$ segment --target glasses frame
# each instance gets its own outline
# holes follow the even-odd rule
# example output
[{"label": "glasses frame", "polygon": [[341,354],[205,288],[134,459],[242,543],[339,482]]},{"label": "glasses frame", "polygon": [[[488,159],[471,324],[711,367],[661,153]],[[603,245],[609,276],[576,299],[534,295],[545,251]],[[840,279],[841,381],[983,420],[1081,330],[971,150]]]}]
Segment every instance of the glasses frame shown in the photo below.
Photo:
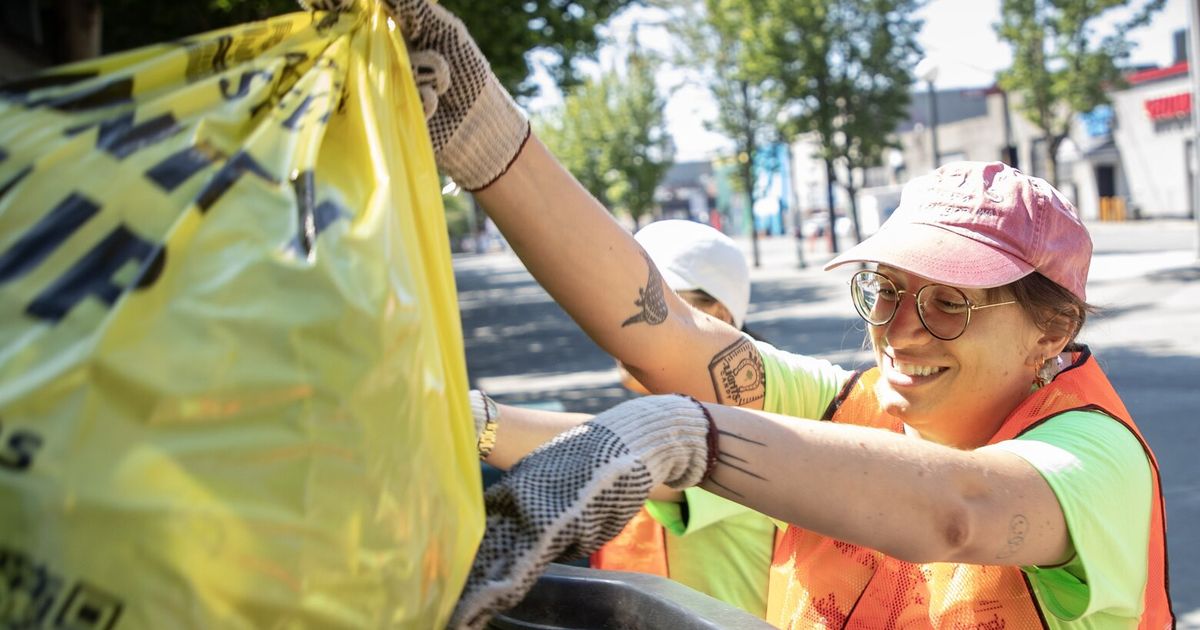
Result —
[{"label": "glasses frame", "polygon": [[[873,326],[885,326],[892,321],[899,310],[905,294],[912,295],[918,318],[925,330],[934,338],[944,341],[952,341],[962,336],[969,325],[973,311],[1000,306],[1016,304],[1018,300],[1013,300],[984,304],[977,304],[966,295],[962,290],[952,286],[936,283],[927,284],[915,292],[899,289],[894,281],[888,276],[875,270],[860,270],[853,275],[849,281],[852,297],[852,302],[856,311],[864,321]],[[954,291],[961,295],[967,307],[966,316],[962,328],[956,335],[949,337],[942,336],[934,332],[925,320],[922,297],[925,291],[933,287],[943,287]],[[883,322],[876,323],[864,313],[857,298],[856,279],[864,275],[879,276],[896,290],[897,295],[892,312]]]}]

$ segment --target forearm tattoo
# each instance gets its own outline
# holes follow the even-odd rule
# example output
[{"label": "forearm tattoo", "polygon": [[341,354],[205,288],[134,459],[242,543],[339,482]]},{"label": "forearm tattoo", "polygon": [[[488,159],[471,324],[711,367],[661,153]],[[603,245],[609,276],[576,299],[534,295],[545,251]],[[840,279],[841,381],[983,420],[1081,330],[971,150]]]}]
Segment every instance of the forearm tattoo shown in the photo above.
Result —
[{"label": "forearm tattoo", "polygon": [[[717,454],[716,461],[720,464],[757,479],[769,482],[767,478],[751,470],[751,462],[747,459],[722,451]],[[733,438],[747,444],[765,447],[765,443],[755,440],[724,430],[719,430],[718,434],[723,437]],[[710,475],[708,481],[730,493],[739,496],[745,496],[723,484]]]},{"label": "forearm tattoo", "polygon": [[765,394],[765,373],[761,358],[752,342],[748,339],[743,337],[716,355],[710,363],[709,369],[715,393],[719,403],[734,406],[743,406],[763,398]]},{"label": "forearm tattoo", "polygon": [[1026,518],[1022,514],[1017,514],[1012,517],[1009,524],[1008,539],[1005,545],[998,553],[996,559],[1004,559],[1012,556],[1017,552],[1024,542],[1029,529],[1029,524]]},{"label": "forearm tattoo", "polygon": [[624,327],[634,324],[644,322],[650,325],[657,325],[663,323],[666,319],[668,312],[664,291],[664,282],[659,272],[647,255],[643,252],[642,257],[646,260],[649,270],[648,279],[644,288],[639,288],[639,298],[635,300],[635,306],[640,307],[640,311],[626,319],[620,326]]}]

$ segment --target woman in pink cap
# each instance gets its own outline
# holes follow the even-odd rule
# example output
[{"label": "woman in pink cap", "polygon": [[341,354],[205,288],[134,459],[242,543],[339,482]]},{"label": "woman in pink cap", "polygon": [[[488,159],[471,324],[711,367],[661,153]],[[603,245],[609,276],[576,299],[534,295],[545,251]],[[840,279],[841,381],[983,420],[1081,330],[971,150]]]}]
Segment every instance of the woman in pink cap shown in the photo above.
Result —
[{"label": "woman in pink cap", "polygon": [[1090,308],[1084,292],[1092,244],[1074,209],[1050,184],[999,163],[959,162],[908,183],[899,208],[878,233],[829,264],[867,263],[850,278],[851,303],[865,322],[876,365],[853,373],[819,359],[782,352],[690,307],[664,286],[661,273],[634,239],[558,164],[496,81],[459,21],[421,0],[402,0],[396,6],[411,50],[433,50],[446,60],[447,87],[428,124],[438,163],[481,203],[536,278],[594,339],[653,392],[683,394],[647,397],[622,404],[533,449],[582,418],[501,414],[477,396],[483,450],[489,461],[518,466],[488,494],[489,525],[455,620],[475,628],[493,611],[516,602],[541,566],[559,554],[589,552],[621,528],[652,486],[655,498],[679,501],[682,488],[697,486],[779,520],[767,589],[767,620],[780,627],[877,628],[1165,628],[1174,624],[1167,591],[1163,505],[1154,457],[1088,349],[1075,340]]}]

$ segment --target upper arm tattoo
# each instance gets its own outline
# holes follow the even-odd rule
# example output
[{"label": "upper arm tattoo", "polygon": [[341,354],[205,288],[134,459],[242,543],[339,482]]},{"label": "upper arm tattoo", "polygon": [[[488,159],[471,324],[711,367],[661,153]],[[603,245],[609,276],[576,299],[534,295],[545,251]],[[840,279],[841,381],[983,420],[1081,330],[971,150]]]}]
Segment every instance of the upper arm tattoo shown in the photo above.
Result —
[{"label": "upper arm tattoo", "polygon": [[717,400],[721,404],[736,406],[743,406],[764,398],[765,394],[765,372],[761,357],[752,342],[747,338],[743,337],[716,355],[710,363],[709,370]]},{"label": "upper arm tattoo", "polygon": [[657,325],[665,322],[668,311],[664,290],[664,282],[659,272],[648,256],[643,251],[642,256],[646,260],[649,270],[649,275],[645,287],[638,289],[639,297],[634,304],[642,310],[624,321],[620,326],[624,327],[637,323],[644,322],[650,325]]}]

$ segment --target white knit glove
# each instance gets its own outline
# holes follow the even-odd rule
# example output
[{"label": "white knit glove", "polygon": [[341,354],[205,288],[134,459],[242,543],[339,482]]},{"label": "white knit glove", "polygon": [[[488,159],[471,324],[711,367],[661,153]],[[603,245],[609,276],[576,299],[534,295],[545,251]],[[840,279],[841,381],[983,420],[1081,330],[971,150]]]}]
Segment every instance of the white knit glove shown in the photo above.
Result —
[{"label": "white knit glove", "polygon": [[[476,191],[492,183],[507,170],[530,135],[529,121],[491,71],[490,65],[460,20],[441,7],[424,0],[381,0],[382,4],[399,26],[408,46],[409,56],[438,166],[465,190]],[[297,0],[305,10],[350,11],[359,6],[357,0]]]},{"label": "white knit glove", "polygon": [[495,613],[518,604],[551,561],[586,556],[617,535],[638,511],[655,485],[663,483],[677,490],[699,484],[707,470],[710,422],[706,410],[694,400],[683,396],[653,396],[628,401],[561,435],[526,456],[484,495],[488,518],[485,534],[450,624],[452,628],[483,628]]},{"label": "white knit glove", "polygon": [[[494,75],[488,62],[460,20],[441,7],[424,0],[383,0],[383,4],[399,25],[407,43],[420,89],[435,157],[440,168],[466,190],[473,191],[486,187],[507,170],[530,135],[529,121]],[[427,99],[432,93],[438,96],[432,108]]]}]

